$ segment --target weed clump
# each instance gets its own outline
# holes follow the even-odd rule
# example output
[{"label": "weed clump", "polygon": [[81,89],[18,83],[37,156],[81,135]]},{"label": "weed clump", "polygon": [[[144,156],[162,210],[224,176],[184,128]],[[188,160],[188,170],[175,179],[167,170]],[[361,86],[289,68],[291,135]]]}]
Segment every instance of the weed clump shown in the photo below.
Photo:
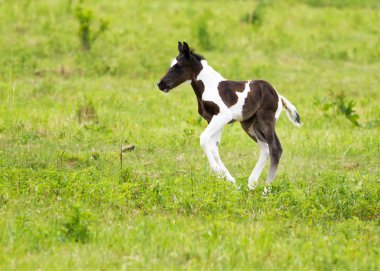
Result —
[{"label": "weed clump", "polygon": [[209,33],[206,21],[203,19],[198,22],[196,30],[197,32],[196,31],[198,41],[202,49],[209,50],[213,49],[214,47],[211,41],[210,33]]},{"label": "weed clump", "polygon": [[251,12],[250,12],[243,17],[242,21],[247,23],[249,24],[258,25],[258,26],[262,24],[264,19],[265,11],[266,7],[270,4],[270,1],[266,0],[260,0],[257,5],[255,9]]},{"label": "weed clump", "polygon": [[92,45],[99,36],[103,33],[107,31],[109,26],[109,22],[104,19],[100,19],[98,29],[94,31],[92,25],[93,19],[93,15],[92,11],[84,8],[80,6],[78,6],[75,11],[75,16],[79,22],[79,26],[78,33],[83,50],[91,50]]},{"label": "weed clump", "polygon": [[121,184],[122,183],[126,183],[132,181],[133,181],[134,177],[134,176],[133,172],[131,168],[125,168],[121,170],[119,178]]},{"label": "weed clump", "polygon": [[77,114],[78,122],[82,124],[82,125],[96,123],[98,122],[98,115],[97,115],[95,107],[92,101],[91,100],[87,100],[84,105],[79,106],[77,110]]},{"label": "weed clump", "polygon": [[353,100],[348,100],[343,92],[337,93],[330,92],[328,96],[322,99],[315,98],[314,105],[320,107],[326,117],[331,117],[332,115],[336,115],[340,114],[344,116],[355,126],[360,126],[359,121],[358,123],[359,115],[355,111],[354,107],[357,103]]},{"label": "weed clump", "polygon": [[82,211],[79,206],[75,206],[72,213],[71,213],[63,224],[63,237],[67,240],[71,240],[76,242],[85,243],[89,242],[91,236],[89,228],[90,222],[90,215],[87,213]]}]

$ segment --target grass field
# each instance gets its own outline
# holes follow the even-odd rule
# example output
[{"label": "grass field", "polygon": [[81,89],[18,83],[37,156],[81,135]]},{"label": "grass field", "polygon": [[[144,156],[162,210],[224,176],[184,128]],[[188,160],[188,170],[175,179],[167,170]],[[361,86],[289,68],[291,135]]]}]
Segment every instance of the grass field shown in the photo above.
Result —
[{"label": "grass field", "polygon": [[[380,270],[380,26],[380,2],[376,0],[232,1],[96,1],[58,0],[22,1],[0,0],[0,270],[332,270]],[[237,187],[213,176],[199,144],[199,136],[207,124],[198,115],[195,95],[189,85],[183,85],[164,96],[155,86],[177,53],[178,40],[186,41],[226,78],[240,80],[261,78],[269,81],[296,106],[305,125],[297,130],[282,113],[276,129],[285,150],[270,195],[263,195],[267,166],[255,191],[246,191],[247,180],[259,156],[259,148],[236,123],[224,128],[220,155],[237,182]],[[136,150],[124,153],[120,163],[120,149],[123,144],[135,144]]]}]

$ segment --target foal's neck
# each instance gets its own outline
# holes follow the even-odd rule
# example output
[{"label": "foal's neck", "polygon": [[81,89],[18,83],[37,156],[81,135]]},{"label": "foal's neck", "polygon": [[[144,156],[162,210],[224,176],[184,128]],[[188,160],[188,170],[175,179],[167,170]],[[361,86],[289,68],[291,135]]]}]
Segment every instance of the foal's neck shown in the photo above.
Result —
[{"label": "foal's neck", "polygon": [[192,79],[191,84],[197,97],[200,98],[205,90],[210,88],[213,89],[217,89],[218,83],[224,80],[225,80],[221,75],[210,66],[208,64],[206,60],[202,60],[201,62],[202,66],[202,70],[199,73],[195,79]]},{"label": "foal's neck", "polygon": [[206,60],[202,60],[201,63],[203,68],[202,69],[198,75],[196,79],[197,80],[202,80],[205,84],[214,82],[218,82],[218,83],[223,80],[225,80],[221,75],[210,66],[208,64]]}]

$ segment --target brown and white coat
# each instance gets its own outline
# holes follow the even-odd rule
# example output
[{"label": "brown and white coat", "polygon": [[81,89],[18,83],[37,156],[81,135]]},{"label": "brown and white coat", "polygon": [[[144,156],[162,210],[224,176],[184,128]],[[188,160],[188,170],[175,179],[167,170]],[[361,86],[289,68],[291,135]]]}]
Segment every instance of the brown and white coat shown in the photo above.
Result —
[{"label": "brown and white coat", "polygon": [[251,138],[258,143],[261,151],[259,159],[248,181],[248,189],[254,189],[257,184],[259,177],[268,157],[270,157],[270,168],[266,184],[270,184],[273,179],[282,153],[282,148],[275,131],[275,123],[284,107],[290,121],[298,127],[302,124],[294,106],[285,98],[279,95],[272,85],[263,80],[239,81],[226,80],[208,64],[206,60],[201,56],[192,52],[186,42],[178,42],[179,55],[173,61],[165,76],[159,81],[158,86],[162,91],[166,92],[186,81],[190,81],[198,102],[198,112],[209,124],[200,137],[200,143],[207,157],[212,170],[220,176],[235,184],[235,180],[220,159],[218,148],[220,143],[222,130],[225,125],[238,120],[242,127]]}]

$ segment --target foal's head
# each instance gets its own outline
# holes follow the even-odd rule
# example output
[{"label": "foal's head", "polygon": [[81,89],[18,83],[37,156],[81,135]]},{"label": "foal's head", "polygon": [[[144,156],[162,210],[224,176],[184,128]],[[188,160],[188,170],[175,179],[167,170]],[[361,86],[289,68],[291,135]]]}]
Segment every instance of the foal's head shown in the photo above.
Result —
[{"label": "foal's head", "polygon": [[183,83],[183,82],[195,79],[199,73],[202,69],[202,65],[200,61],[205,58],[201,56],[192,52],[186,42],[182,43],[178,41],[178,48],[179,54],[173,61],[170,68],[162,79],[158,82],[158,86],[160,90],[164,92],[168,92],[172,89]]}]

